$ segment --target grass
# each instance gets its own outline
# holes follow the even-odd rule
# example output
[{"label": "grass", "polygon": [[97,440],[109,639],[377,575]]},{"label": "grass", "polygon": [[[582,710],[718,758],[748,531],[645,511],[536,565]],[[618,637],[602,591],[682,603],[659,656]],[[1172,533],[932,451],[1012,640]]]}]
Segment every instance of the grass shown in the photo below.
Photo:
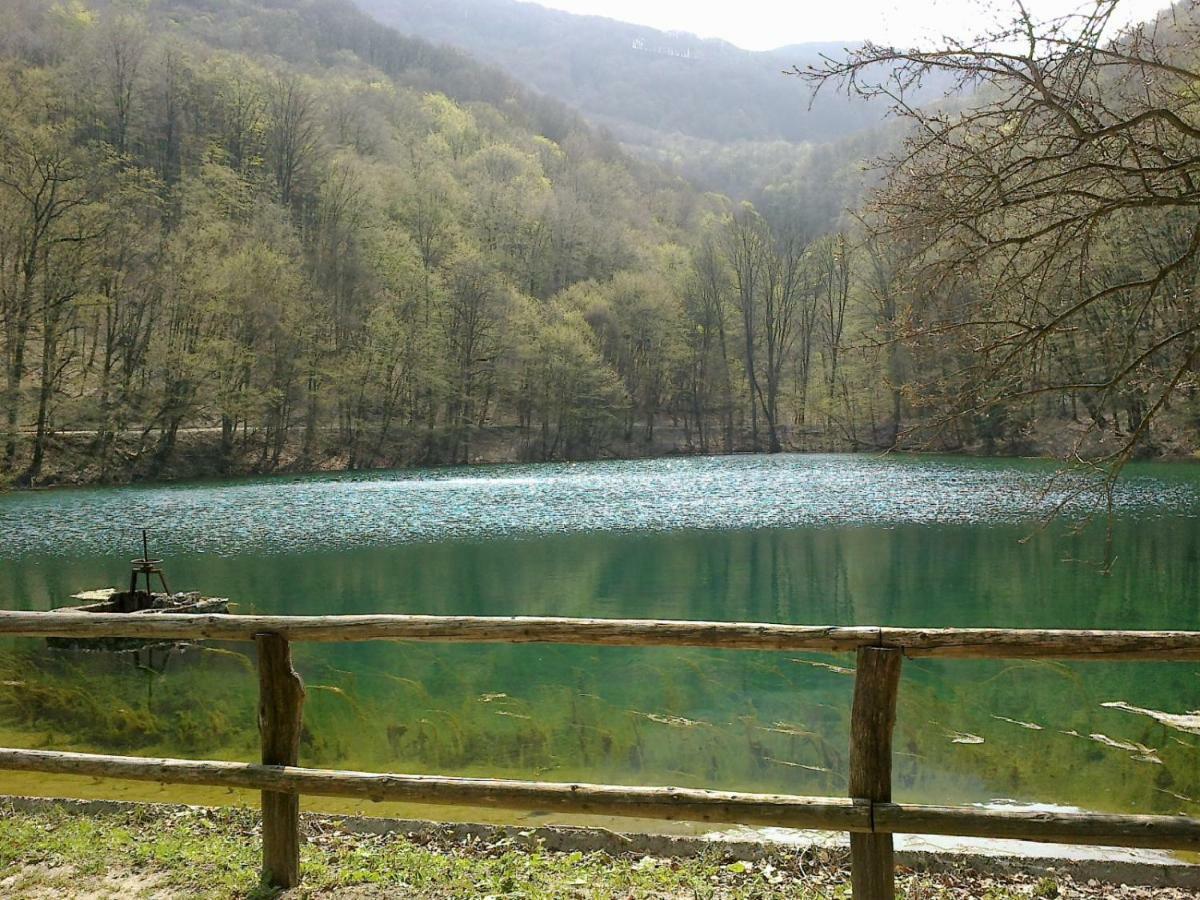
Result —
[{"label": "grass", "polygon": [[[414,839],[400,835],[353,835],[319,820],[310,820],[302,857],[302,887],[286,897],[523,898],[624,898],[809,900],[850,897],[846,871],[835,856],[806,851],[751,863],[723,859],[718,850],[705,857],[687,860],[544,850],[518,846],[511,840]],[[258,816],[246,810],[174,810],[155,806],[86,816],[54,808],[26,812],[0,802],[0,895],[13,898],[192,897],[219,898],[267,898],[277,895],[259,884]],[[914,900],[970,897],[985,900],[1059,895],[1057,885],[1038,878],[1002,885],[955,876],[906,874],[901,879],[901,896]]]}]

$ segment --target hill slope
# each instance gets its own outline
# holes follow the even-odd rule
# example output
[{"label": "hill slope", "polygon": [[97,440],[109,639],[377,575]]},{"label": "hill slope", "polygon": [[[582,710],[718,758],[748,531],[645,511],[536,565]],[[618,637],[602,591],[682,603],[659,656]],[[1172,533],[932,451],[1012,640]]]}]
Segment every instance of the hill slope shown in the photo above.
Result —
[{"label": "hill slope", "polygon": [[[625,290],[660,297],[699,218],[722,205],[651,165],[632,160],[566,108],[453,51],[401,36],[340,0],[166,0],[144,7],[96,0],[19,0],[0,9],[0,407],[0,481],[121,479],[170,473],[470,460],[475,433],[488,425],[518,426],[533,455],[594,455],[627,402],[615,356],[606,356],[586,314],[623,326],[598,293],[576,303],[550,301],[577,284],[625,279]],[[181,467],[179,454],[201,444],[202,456]]]},{"label": "hill slope", "polygon": [[651,143],[647,133],[680,134],[717,141],[828,141],[876,125],[883,111],[877,106],[837,96],[821,97],[810,111],[808,90],[797,80],[783,76],[783,70],[817,60],[822,53],[841,54],[842,44],[802,44],[771,52],[749,52],[719,40],[706,40],[684,33],[663,31],[599,17],[574,15],[518,0],[358,0],[360,6],[378,19],[406,33],[457,46],[498,65],[525,82],[609,125],[621,139],[635,143]]},{"label": "hill slope", "polygon": [[[844,235],[818,239],[820,222],[767,221],[625,152],[567,108],[456,52],[398,35],[341,0],[164,0],[141,6],[118,0],[17,0],[0,8],[0,479],[23,484],[287,470],[813,447],[887,445],[897,431],[897,389],[881,378],[882,355],[847,350],[888,316],[850,273],[856,251]],[[802,204],[827,224],[847,161],[818,155],[789,173]],[[795,145],[780,141],[771,166]]]}]

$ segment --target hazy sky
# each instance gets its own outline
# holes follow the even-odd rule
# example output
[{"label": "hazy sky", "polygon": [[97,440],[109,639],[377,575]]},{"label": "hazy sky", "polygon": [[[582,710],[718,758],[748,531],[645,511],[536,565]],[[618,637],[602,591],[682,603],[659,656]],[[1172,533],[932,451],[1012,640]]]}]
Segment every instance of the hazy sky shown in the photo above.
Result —
[{"label": "hazy sky", "polygon": [[[997,18],[989,9],[1012,10],[1010,0],[984,4],[973,0],[536,0],[542,5],[579,13],[600,15],[668,30],[690,31],[705,37],[718,37],[748,49],[769,49],[793,43],[867,38],[897,44],[908,44],[933,35],[974,33],[982,24]],[[1118,15],[1126,21],[1148,18],[1169,4],[1170,0],[1121,0]],[[1078,0],[1027,0],[1035,15],[1048,17],[1078,9]]]}]

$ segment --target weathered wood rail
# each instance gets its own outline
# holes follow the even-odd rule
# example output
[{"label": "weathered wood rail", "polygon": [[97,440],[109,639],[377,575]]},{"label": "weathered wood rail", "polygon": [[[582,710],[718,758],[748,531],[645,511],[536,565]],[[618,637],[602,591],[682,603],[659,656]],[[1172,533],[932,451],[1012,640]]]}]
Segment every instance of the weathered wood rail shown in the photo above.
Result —
[{"label": "weathered wood rail", "polygon": [[[299,883],[299,798],[302,794],[516,809],[552,809],[570,813],[764,825],[849,832],[855,898],[894,898],[893,833],[934,834],[1159,849],[1200,851],[1200,819],[1178,816],[1026,812],[899,804],[891,799],[891,748],[902,662],[905,657],[1200,661],[1200,632],[1096,631],[805,626],[740,623],[528,617],[159,615],[141,618],[117,614],[0,611],[0,636],[242,641],[256,643],[259,665],[262,764],[131,757],[0,748],[0,769],[259,790],[263,796],[263,880],[281,888]],[[856,653],[858,662],[851,716],[849,798],[807,797],[664,787],[638,787],[369,773],[297,767],[304,689],[291,664],[291,641],[336,642],[370,640],[696,647],[762,651],[797,650]]]}]

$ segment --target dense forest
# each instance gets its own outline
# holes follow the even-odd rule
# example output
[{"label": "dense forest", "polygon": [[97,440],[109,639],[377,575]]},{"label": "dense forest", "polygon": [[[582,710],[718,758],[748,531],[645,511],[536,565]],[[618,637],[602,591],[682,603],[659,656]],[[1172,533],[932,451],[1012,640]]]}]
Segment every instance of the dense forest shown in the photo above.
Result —
[{"label": "dense forest", "polygon": [[890,313],[873,294],[855,298],[847,236],[814,234],[768,220],[630,157],[572,113],[457,53],[392,33],[337,0],[171,0],[154,3],[21,1],[0,11],[0,342],[5,374],[0,472],[20,484],[225,472],[652,453],[673,449],[704,452],[806,446],[889,446],[896,431],[898,394],[880,373],[888,355],[855,347],[856,335]]},{"label": "dense forest", "polygon": [[[892,101],[898,123],[790,158],[791,143],[776,144],[765,167],[791,173],[754,206],[699,189],[662,165],[632,156],[569,108],[456,51],[395,33],[340,0],[17,0],[0,11],[0,476],[15,485],[222,473],[710,452],[917,447],[1004,453],[1063,452],[1114,458],[1189,451],[1200,417],[1195,398],[1199,129],[1193,122],[1195,21],[1189,5],[1152,26],[1109,37],[1103,21],[1113,2],[1042,31],[1018,19],[1016,33],[1035,36],[1024,56],[963,45],[921,55],[865,44],[848,56],[797,72],[812,84]],[[923,106],[903,103],[905,88],[956,76],[953,95]],[[875,172],[865,173],[855,155],[891,154]],[[738,169],[719,153],[692,164]],[[779,78],[803,94],[803,78]]]}]

